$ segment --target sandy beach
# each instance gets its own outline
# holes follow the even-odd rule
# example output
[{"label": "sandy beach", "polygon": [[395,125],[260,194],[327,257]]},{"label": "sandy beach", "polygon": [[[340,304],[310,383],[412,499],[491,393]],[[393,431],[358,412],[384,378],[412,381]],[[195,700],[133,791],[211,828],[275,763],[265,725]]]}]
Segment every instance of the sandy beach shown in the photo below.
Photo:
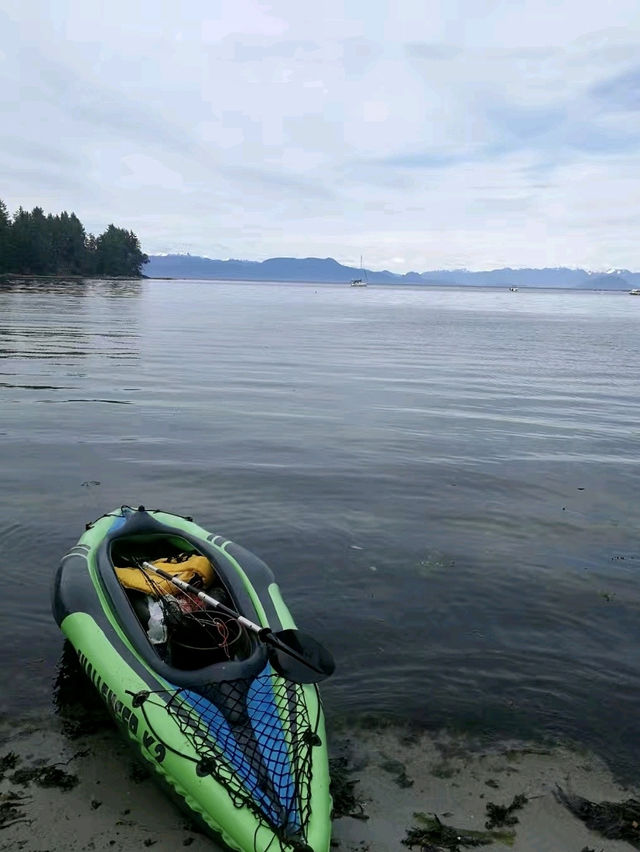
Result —
[{"label": "sandy beach", "polygon": [[[518,852],[622,852],[634,848],[626,842],[604,839],[575,818],[553,795],[557,786],[595,801],[623,801],[638,794],[617,782],[602,761],[592,754],[558,746],[550,748],[530,743],[505,743],[482,749],[469,738],[446,733],[418,732],[399,726],[377,725],[372,727],[352,726],[331,732],[331,751],[342,807],[344,790],[352,793],[351,814],[335,818],[332,846],[345,852],[400,852],[409,829],[421,825],[416,813],[435,815],[445,824],[461,831],[485,831],[488,803],[507,806],[518,796],[525,795],[527,802],[511,814],[518,822],[495,831],[504,839],[493,839],[491,849]],[[0,799],[1,811],[0,850],[8,852],[101,852],[151,848],[156,852],[169,852],[184,847],[196,852],[216,852],[216,844],[196,831],[133,759],[133,754],[112,728],[70,739],[57,716],[48,716],[14,723],[4,722],[0,728]]]}]

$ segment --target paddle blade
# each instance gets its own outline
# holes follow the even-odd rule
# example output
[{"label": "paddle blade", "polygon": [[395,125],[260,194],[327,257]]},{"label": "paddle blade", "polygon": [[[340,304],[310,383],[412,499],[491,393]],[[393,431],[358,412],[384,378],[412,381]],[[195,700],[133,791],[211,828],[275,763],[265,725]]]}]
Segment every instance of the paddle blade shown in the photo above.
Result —
[{"label": "paddle blade", "polygon": [[331,675],[335,669],[335,663],[330,652],[312,637],[300,631],[292,629],[287,629],[270,635],[267,640],[271,648],[270,660],[275,670],[284,677],[294,682],[301,683],[315,683],[323,680]]}]

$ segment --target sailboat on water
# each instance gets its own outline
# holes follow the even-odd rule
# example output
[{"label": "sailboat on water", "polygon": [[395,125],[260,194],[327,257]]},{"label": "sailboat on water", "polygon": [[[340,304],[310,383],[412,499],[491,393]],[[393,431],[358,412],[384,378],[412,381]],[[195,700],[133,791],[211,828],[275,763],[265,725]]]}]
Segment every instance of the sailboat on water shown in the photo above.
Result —
[{"label": "sailboat on water", "polygon": [[362,255],[360,258],[360,277],[352,279],[350,283],[350,287],[366,287],[368,283],[366,275],[366,272],[363,267],[362,260]]}]

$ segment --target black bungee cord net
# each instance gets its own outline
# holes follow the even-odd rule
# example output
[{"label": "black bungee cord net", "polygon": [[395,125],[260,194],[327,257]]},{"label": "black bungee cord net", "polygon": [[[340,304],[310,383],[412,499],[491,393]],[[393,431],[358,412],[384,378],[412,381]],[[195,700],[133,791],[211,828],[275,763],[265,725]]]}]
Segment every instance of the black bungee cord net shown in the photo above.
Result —
[{"label": "black bungee cord net", "polygon": [[[312,724],[300,685],[269,672],[250,679],[205,684],[196,689],[178,688],[131,693],[133,707],[141,709],[148,731],[169,751],[194,764],[194,770],[199,777],[212,776],[227,792],[236,808],[249,808],[260,823],[270,828],[274,835],[264,852],[278,839],[280,850],[311,851],[304,839],[311,814],[312,749],[321,742],[317,732],[320,721],[320,698],[317,685],[313,684],[317,700],[317,711]],[[165,741],[154,727],[147,711],[148,703],[165,710],[176,723],[196,755],[186,754]],[[237,716],[235,725],[218,725],[206,719],[213,703],[223,715],[214,699],[214,693],[225,696],[228,717]],[[268,702],[276,704],[272,710],[249,719],[246,707],[246,695],[249,689],[253,690],[252,702],[268,695]],[[257,852],[258,825],[255,830],[254,848]],[[278,794],[284,790],[288,794],[285,803]],[[165,696],[165,702],[154,700],[154,696]],[[270,763],[270,774],[266,773],[265,761]],[[241,716],[246,717],[239,726],[236,721]],[[281,734],[286,727],[286,742]]]}]

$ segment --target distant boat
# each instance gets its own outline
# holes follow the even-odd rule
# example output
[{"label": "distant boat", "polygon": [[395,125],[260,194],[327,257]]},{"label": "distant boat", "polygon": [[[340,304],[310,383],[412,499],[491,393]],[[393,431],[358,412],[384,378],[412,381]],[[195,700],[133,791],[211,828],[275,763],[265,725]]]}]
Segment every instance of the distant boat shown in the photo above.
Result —
[{"label": "distant boat", "polygon": [[635,288],[629,291],[630,296],[631,295],[640,296],[640,290],[639,288]]},{"label": "distant boat", "polygon": [[512,292],[518,292],[518,288],[516,287],[509,287],[509,291]]},{"label": "distant boat", "polygon": [[363,268],[362,259],[362,255],[360,258],[360,267],[361,277],[352,279],[350,283],[350,287],[366,287],[368,283],[366,276],[366,272]]}]

